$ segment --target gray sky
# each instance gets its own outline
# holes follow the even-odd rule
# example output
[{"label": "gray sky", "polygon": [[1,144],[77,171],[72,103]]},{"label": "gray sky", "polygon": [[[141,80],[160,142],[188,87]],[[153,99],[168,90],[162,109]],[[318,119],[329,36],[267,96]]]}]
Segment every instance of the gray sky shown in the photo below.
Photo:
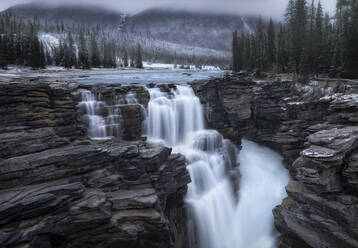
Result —
[{"label": "gray sky", "polygon": [[[223,12],[243,14],[259,14],[265,16],[271,16],[279,18],[283,15],[288,0],[36,0],[34,1],[45,3],[63,3],[65,2],[89,5],[89,4],[93,5],[94,4],[99,5],[124,12],[134,13],[148,8],[157,7],[166,7],[186,9],[197,10],[207,10],[219,12]],[[0,0],[0,10],[3,10],[13,5],[26,2],[33,2],[30,0]],[[333,14],[334,12],[336,0],[321,0],[325,10]]]}]

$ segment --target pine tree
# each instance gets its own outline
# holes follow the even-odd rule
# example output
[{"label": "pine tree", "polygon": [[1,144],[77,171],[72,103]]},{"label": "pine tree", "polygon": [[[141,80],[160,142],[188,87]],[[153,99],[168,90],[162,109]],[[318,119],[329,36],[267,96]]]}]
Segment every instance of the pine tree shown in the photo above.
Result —
[{"label": "pine tree", "polygon": [[315,57],[314,66],[314,72],[317,73],[322,72],[322,71],[324,67],[323,53],[323,49],[324,49],[322,45],[323,39],[323,11],[322,7],[321,2],[318,2],[315,19],[314,34],[313,49],[313,53]]},{"label": "pine tree", "polygon": [[266,59],[265,46],[265,38],[263,22],[261,17],[260,17],[257,23],[256,30],[255,38],[256,38],[256,71],[259,76],[263,70],[264,70],[266,66],[266,62],[265,57]]},{"label": "pine tree", "polygon": [[56,66],[65,65],[63,64],[64,60],[64,45],[62,41],[63,40],[61,40],[58,48],[56,48],[54,54],[55,54],[54,57],[54,61]]},{"label": "pine tree", "polygon": [[3,69],[7,69],[8,62],[6,56],[6,42],[5,38],[0,36],[0,68]]},{"label": "pine tree", "polygon": [[288,62],[288,53],[287,38],[287,34],[282,24],[280,24],[279,32],[277,38],[277,63],[281,72],[285,72],[287,68],[286,69]]},{"label": "pine tree", "polygon": [[276,55],[275,39],[276,41],[274,26],[272,19],[271,17],[270,19],[267,34],[267,58],[269,66],[272,68],[273,66],[276,62],[276,58],[275,53]]},{"label": "pine tree", "polygon": [[232,43],[232,70],[236,72],[240,71],[239,58],[239,53],[238,48],[239,50],[238,38],[237,31],[235,31],[233,32]]},{"label": "pine tree", "polygon": [[[311,4],[309,8],[309,12],[307,17],[308,21],[307,23],[308,27],[306,38],[305,45],[303,52],[305,52],[305,54],[300,55],[306,59],[300,61],[308,64],[304,65],[300,65],[301,68],[305,67],[309,69],[307,71],[305,70],[307,74],[310,73],[316,72],[316,65],[317,55],[316,57],[317,52],[315,49],[315,44],[314,44],[316,39],[315,28],[315,23],[316,13],[315,2],[316,1],[312,0]],[[302,68],[301,70],[302,73]]]},{"label": "pine tree", "polygon": [[321,63],[323,64],[322,72],[329,72],[333,54],[334,52],[334,43],[335,45],[334,39],[335,35],[334,34],[333,25],[331,24],[330,17],[328,13],[326,13],[324,19],[323,29],[322,42],[322,59]]},{"label": "pine tree", "polygon": [[135,50],[133,49],[131,49],[130,56],[130,67],[133,68],[135,67]]},{"label": "pine tree", "polygon": [[63,62],[63,66],[68,69],[70,69],[77,64],[77,60],[74,45],[74,41],[72,37],[71,33],[68,33],[66,41],[63,48],[64,52]]},{"label": "pine tree", "polygon": [[62,61],[63,66],[67,69],[71,69],[73,65],[72,62],[70,49],[67,43],[67,41],[64,45],[64,50],[63,63]]},{"label": "pine tree", "polygon": [[37,69],[44,68],[45,66],[45,59],[43,46],[39,40],[38,38],[37,29],[36,18],[35,20],[31,25],[30,23],[30,28],[28,36],[28,41],[29,43],[27,49],[27,64],[33,69]]},{"label": "pine tree", "polygon": [[135,64],[136,68],[142,69],[143,68],[142,53],[142,49],[140,45],[141,44],[137,44],[136,49],[136,53]]},{"label": "pine tree", "polygon": [[101,63],[99,48],[97,42],[96,36],[94,35],[92,35],[91,38],[91,63],[92,67],[98,67],[102,64]]},{"label": "pine tree", "polygon": [[358,78],[358,45],[357,47],[358,41],[358,2],[352,0],[347,2],[349,10],[348,8],[347,14],[349,15],[348,24],[347,22],[344,35],[345,39],[345,46],[344,57],[345,61],[344,68],[344,76],[351,78]]},{"label": "pine tree", "polygon": [[79,40],[79,49],[78,68],[83,69],[90,69],[89,54],[88,55],[87,43],[84,34],[83,30],[80,31]]},{"label": "pine tree", "polygon": [[128,67],[129,63],[128,62],[128,54],[126,49],[124,50],[123,59],[123,63],[124,67]]}]

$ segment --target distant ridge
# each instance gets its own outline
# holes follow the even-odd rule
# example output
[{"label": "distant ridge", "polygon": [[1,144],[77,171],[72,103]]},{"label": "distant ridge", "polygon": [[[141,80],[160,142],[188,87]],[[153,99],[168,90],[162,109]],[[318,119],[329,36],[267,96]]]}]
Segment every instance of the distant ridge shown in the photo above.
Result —
[{"label": "distant ridge", "polygon": [[52,5],[36,3],[30,3],[13,6],[7,10],[12,12],[19,16],[26,18],[33,18],[33,16],[38,16],[39,20],[52,22],[63,21],[66,25],[79,24],[93,26],[98,24],[114,31],[118,31],[123,32],[147,39],[172,43],[181,45],[215,50],[229,52],[231,48],[232,31],[237,29],[239,33],[246,33],[253,32],[257,17],[248,17],[230,14],[219,14],[207,12],[160,8],[145,10],[134,15],[130,15],[96,6],[70,5]]},{"label": "distant ridge", "polygon": [[113,11],[102,7],[94,6],[72,5],[62,5],[58,6],[46,4],[36,3],[28,3],[24,4],[16,5],[7,9],[6,11],[10,11],[18,16],[25,18],[31,18],[37,16],[39,20],[56,21],[62,21],[67,24],[73,24],[71,23],[94,25],[100,24],[106,26],[116,26],[123,21],[123,19],[126,15],[117,11]]}]

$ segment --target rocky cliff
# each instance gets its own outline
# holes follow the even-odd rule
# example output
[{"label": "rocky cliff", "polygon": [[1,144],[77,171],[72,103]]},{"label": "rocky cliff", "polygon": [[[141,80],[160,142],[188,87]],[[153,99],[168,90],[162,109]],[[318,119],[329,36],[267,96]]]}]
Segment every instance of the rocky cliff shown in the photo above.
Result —
[{"label": "rocky cliff", "polygon": [[288,196],[281,205],[275,208],[273,212],[277,229],[281,232],[278,242],[280,248],[295,248],[310,247],[317,248],[358,247],[358,197],[357,193],[358,177],[358,83],[353,81],[335,80],[313,80],[308,83],[302,83],[290,81],[255,81],[249,78],[233,75],[208,81],[194,82],[192,86],[204,105],[206,118],[209,126],[218,130],[239,145],[242,137],[244,137],[269,146],[281,153],[293,179],[286,188]]},{"label": "rocky cliff", "polygon": [[136,93],[140,104],[148,104],[149,95],[142,87],[136,86],[121,87],[101,86],[80,88],[70,83],[48,83],[37,81],[9,81],[0,82],[0,247],[136,247],[180,247],[185,237],[185,221],[184,198],[190,178],[187,172],[184,156],[173,154],[169,148],[147,145],[141,139],[141,107],[137,104],[121,106],[126,134],[121,140],[107,140],[97,141],[89,140],[86,133],[87,127],[83,120],[78,104],[80,100],[80,90],[86,89],[101,93],[106,102],[114,95],[121,96],[131,91]]}]

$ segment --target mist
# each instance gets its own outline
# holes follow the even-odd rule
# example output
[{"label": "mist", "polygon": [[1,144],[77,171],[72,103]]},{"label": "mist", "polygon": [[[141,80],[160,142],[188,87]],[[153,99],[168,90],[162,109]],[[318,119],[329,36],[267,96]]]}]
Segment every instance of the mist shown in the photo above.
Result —
[{"label": "mist", "polygon": [[[250,15],[261,15],[265,17],[273,17],[276,19],[281,19],[284,13],[288,0],[225,0],[224,4],[222,0],[194,0],[196,1],[188,0],[175,1],[167,0],[121,0],[120,2],[116,0],[79,0],[75,1],[67,0],[51,0],[46,2],[46,4],[55,5],[62,4],[91,5],[95,5],[110,9],[133,14],[149,8],[166,7],[199,11],[205,11],[219,13],[241,14]],[[0,10],[4,10],[16,4],[34,2],[30,0],[0,0]],[[320,0],[325,10],[332,14],[334,13],[336,0]],[[35,2],[44,3],[44,0],[35,0]]]}]

